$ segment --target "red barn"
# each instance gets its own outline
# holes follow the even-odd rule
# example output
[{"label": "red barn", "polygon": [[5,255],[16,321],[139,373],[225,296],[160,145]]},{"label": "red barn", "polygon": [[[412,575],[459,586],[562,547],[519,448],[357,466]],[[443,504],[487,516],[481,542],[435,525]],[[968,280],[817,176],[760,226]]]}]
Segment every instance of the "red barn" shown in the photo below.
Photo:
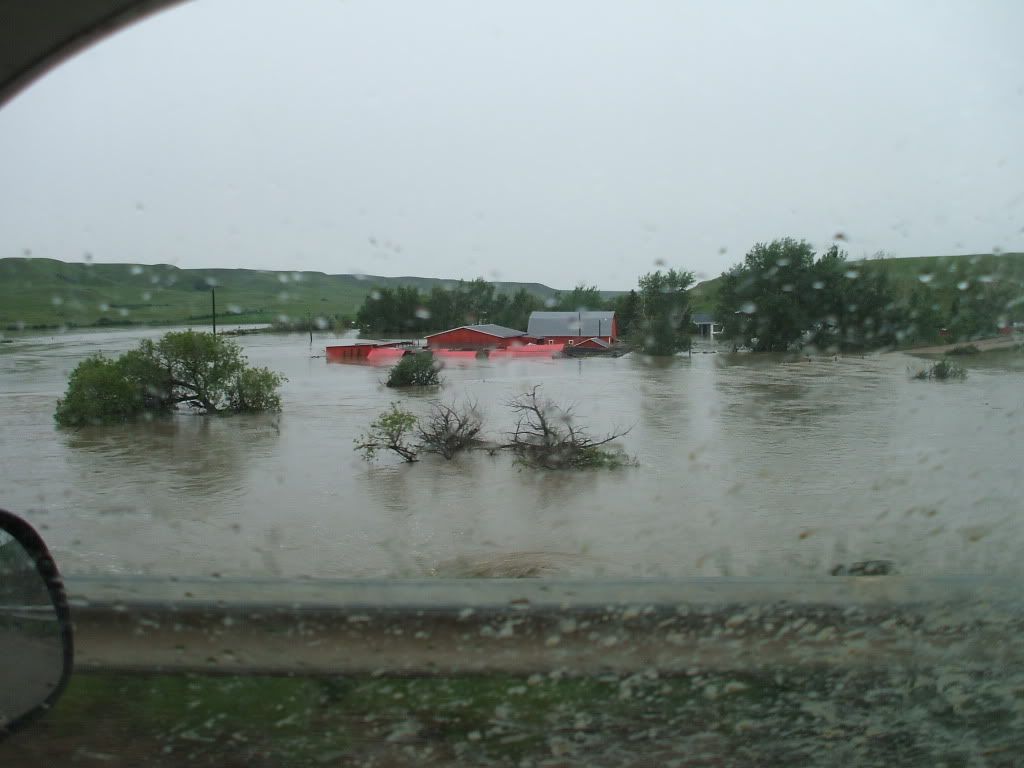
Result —
[{"label": "red barn", "polygon": [[504,349],[510,346],[523,345],[532,340],[524,332],[494,324],[479,324],[463,326],[426,336],[427,347],[433,349],[477,350],[484,349]]},{"label": "red barn", "polygon": [[527,334],[545,344],[561,344],[574,345],[594,338],[613,343],[618,336],[617,320],[614,311],[594,311],[558,312],[538,311],[530,314]]}]

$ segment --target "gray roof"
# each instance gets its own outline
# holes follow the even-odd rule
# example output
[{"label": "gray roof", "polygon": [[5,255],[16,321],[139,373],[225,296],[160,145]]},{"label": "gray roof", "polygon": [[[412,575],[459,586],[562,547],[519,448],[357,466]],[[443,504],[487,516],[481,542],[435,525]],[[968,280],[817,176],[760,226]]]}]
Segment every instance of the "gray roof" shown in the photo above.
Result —
[{"label": "gray roof", "polygon": [[695,324],[702,324],[715,323],[714,318],[711,314],[699,312],[692,315],[692,322]]},{"label": "gray roof", "polygon": [[499,338],[511,338],[527,335],[522,331],[495,324],[476,324],[474,325],[467,325],[433,334],[429,334],[426,338],[449,332],[452,330],[467,329],[476,331]]},{"label": "gray roof", "polygon": [[611,346],[608,342],[601,338],[595,337],[588,339],[582,343],[592,342],[603,348],[610,348]]},{"label": "gray roof", "polygon": [[535,311],[530,314],[527,333],[534,337],[563,336],[607,336],[612,334],[612,321],[615,315],[614,311],[553,312]]}]

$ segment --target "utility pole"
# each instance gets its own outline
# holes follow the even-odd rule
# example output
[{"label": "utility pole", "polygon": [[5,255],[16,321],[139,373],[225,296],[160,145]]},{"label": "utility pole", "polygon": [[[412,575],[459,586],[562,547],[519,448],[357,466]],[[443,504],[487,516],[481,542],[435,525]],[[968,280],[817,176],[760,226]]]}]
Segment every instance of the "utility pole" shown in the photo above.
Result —
[{"label": "utility pole", "polygon": [[215,337],[217,333],[216,320],[216,307],[215,288],[211,287],[212,318],[212,332]]}]

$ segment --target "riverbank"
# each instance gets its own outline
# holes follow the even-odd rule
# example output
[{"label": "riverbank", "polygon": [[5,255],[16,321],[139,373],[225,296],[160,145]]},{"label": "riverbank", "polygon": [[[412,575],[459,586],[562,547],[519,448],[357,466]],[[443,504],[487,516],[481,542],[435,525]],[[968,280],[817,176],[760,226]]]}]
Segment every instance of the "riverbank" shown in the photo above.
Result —
[{"label": "riverbank", "polygon": [[897,351],[909,354],[927,356],[951,354],[955,349],[971,346],[975,347],[979,352],[987,352],[1001,350],[1011,350],[1024,343],[1024,334],[1003,335],[981,339],[944,344],[910,348]]}]

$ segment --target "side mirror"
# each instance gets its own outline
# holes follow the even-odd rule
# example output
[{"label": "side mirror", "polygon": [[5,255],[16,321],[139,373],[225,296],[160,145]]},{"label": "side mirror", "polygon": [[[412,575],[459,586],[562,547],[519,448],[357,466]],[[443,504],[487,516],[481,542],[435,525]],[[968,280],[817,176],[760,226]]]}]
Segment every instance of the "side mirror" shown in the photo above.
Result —
[{"label": "side mirror", "polygon": [[0,739],[51,707],[65,688],[71,673],[73,661],[72,629],[67,599],[58,570],[43,541],[30,525],[13,514],[0,510]]}]

